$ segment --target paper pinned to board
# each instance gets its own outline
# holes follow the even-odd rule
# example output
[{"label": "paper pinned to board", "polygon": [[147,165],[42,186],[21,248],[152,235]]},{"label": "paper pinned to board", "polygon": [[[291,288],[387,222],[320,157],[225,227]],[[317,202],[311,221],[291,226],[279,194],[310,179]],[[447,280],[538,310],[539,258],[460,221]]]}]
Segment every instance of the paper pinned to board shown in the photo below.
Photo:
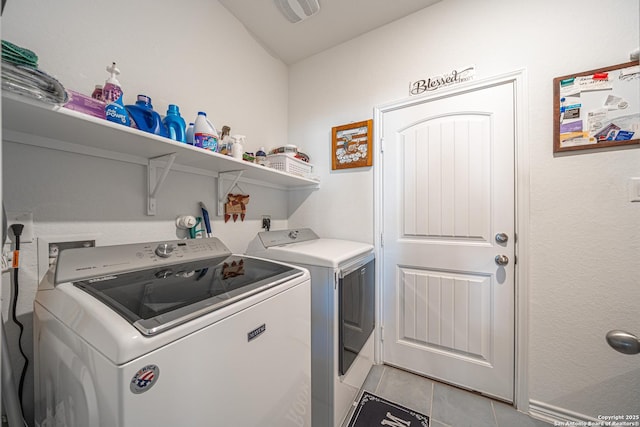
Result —
[{"label": "paper pinned to board", "polygon": [[626,68],[620,70],[619,79],[620,80],[626,81],[634,79],[639,79],[640,77],[640,65],[630,67]]},{"label": "paper pinned to board", "polygon": [[589,133],[580,131],[581,132],[575,132],[565,133],[560,135],[560,147],[569,147],[576,146],[593,144],[595,141],[595,139],[589,136]]},{"label": "paper pinned to board", "polygon": [[593,91],[605,90],[609,90],[613,88],[612,84],[608,78],[608,76],[606,77],[600,76],[596,78],[597,74],[596,75],[584,76],[580,76],[575,78],[574,84],[580,88],[580,92]]},{"label": "paper pinned to board", "polygon": [[621,97],[612,95],[608,95],[607,99],[606,99],[604,104],[607,109],[609,110],[613,110],[626,109],[629,105],[629,103]]},{"label": "paper pinned to board", "polygon": [[597,73],[587,76],[579,76],[563,80],[560,83],[560,95],[564,97],[571,96],[580,96],[581,92],[605,90],[609,90],[613,88],[610,78],[609,73]]},{"label": "paper pinned to board", "polygon": [[600,129],[602,129],[606,120],[608,116],[608,108],[602,108],[594,111],[590,111],[587,116],[587,121],[588,129],[590,133],[594,133]]}]

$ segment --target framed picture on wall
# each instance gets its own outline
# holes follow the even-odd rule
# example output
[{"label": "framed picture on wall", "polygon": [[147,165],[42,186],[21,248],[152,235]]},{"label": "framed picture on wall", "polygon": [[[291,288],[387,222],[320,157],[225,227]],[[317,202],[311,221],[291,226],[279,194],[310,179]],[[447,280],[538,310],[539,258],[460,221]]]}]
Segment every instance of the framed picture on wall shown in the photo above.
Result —
[{"label": "framed picture on wall", "polygon": [[332,128],[332,170],[372,166],[372,120],[363,121],[335,127]]},{"label": "framed picture on wall", "polygon": [[560,152],[600,148],[636,144],[640,144],[640,65],[637,60],[621,64],[555,78],[553,82],[554,94],[554,142],[553,149],[554,153]]}]

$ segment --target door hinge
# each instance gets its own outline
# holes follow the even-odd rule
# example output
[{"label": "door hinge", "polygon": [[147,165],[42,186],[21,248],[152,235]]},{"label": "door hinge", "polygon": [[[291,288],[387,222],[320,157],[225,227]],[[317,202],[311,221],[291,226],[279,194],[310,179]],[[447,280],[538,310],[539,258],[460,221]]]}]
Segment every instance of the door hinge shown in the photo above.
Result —
[{"label": "door hinge", "polygon": [[380,243],[381,247],[384,247],[384,235],[382,232],[380,235]]},{"label": "door hinge", "polygon": [[384,151],[384,139],[382,136],[380,139],[380,152],[383,153]]},{"label": "door hinge", "polygon": [[384,340],[384,326],[382,325],[380,325],[380,341],[383,342]]}]

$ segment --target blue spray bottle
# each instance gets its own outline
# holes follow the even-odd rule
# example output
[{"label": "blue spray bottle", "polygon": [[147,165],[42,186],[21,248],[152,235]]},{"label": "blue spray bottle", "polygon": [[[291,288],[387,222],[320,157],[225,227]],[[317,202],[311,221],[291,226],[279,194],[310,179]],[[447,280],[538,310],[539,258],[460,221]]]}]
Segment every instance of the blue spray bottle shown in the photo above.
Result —
[{"label": "blue spray bottle", "polygon": [[113,63],[105,69],[110,73],[110,77],[106,81],[103,91],[103,98],[106,104],[105,109],[105,115],[107,120],[130,127],[130,119],[123,103],[123,92],[119,82],[116,77],[120,72],[114,61]]}]

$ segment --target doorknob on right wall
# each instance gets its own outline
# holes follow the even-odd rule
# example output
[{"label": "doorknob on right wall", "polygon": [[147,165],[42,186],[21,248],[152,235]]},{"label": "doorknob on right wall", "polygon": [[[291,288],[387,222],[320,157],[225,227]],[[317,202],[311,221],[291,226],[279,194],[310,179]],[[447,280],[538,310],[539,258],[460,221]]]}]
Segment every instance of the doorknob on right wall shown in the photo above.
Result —
[{"label": "doorknob on right wall", "polygon": [[624,331],[618,330],[611,330],[606,335],[606,339],[609,345],[615,350],[624,354],[636,354],[640,353],[640,340],[634,335]]}]

